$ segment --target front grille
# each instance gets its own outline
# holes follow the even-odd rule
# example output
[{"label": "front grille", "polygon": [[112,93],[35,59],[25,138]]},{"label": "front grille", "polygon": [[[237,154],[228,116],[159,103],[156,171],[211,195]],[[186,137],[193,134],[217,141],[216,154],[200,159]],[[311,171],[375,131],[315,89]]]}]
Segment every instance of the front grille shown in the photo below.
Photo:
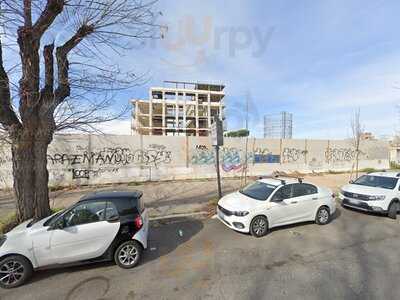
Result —
[{"label": "front grille", "polygon": [[365,201],[367,201],[371,200],[368,198],[371,196],[356,193],[352,193],[344,191],[343,194],[346,197],[360,200]]},{"label": "front grille", "polygon": [[356,204],[354,203],[350,203],[346,198],[343,202],[344,205],[356,208],[360,208],[366,210],[371,211],[373,210],[371,206],[370,207],[367,203],[363,202],[360,202]]},{"label": "front grille", "polygon": [[218,208],[224,215],[229,216],[233,215],[233,212],[230,211],[224,208],[219,205],[218,204]]}]

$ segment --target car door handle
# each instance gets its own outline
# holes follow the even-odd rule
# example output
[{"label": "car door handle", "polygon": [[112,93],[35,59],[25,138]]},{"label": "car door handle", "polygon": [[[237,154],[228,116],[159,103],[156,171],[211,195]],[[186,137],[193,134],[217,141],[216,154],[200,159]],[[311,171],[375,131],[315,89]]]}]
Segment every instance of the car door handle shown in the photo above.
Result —
[{"label": "car door handle", "polygon": [[318,197],[314,197],[314,198],[311,199],[313,200],[318,200]]},{"label": "car door handle", "polygon": [[295,201],[292,201],[291,204],[297,204],[299,202]]}]

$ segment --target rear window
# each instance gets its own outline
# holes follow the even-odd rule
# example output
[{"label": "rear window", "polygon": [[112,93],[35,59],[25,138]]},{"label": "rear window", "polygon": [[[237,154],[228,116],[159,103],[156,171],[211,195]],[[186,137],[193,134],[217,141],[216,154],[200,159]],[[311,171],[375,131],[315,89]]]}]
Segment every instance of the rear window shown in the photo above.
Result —
[{"label": "rear window", "polygon": [[382,188],[387,189],[394,189],[396,186],[398,182],[398,178],[395,178],[380,176],[367,175],[363,175],[355,181],[354,182],[353,184],[365,186]]},{"label": "rear window", "polygon": [[113,199],[113,201],[112,201],[116,206],[118,211],[121,216],[125,215],[136,214],[140,211],[139,205],[140,201],[140,199],[134,198],[123,198],[119,199]]},{"label": "rear window", "polygon": [[301,183],[299,184],[295,184],[293,187],[293,197],[298,197],[315,194],[318,193],[318,189],[314,186],[310,184]]}]

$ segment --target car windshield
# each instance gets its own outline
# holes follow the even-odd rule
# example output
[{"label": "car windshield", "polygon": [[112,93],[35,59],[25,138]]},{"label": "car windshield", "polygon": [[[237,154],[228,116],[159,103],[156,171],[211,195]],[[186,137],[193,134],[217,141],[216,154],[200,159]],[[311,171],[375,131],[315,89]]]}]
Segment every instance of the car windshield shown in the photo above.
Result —
[{"label": "car windshield", "polygon": [[239,192],[247,196],[257,200],[264,200],[268,199],[268,198],[276,188],[276,186],[257,181],[257,182],[252,183],[247,186],[241,190]]},{"label": "car windshield", "polygon": [[354,180],[354,184],[373,187],[377,187],[387,189],[393,189],[397,186],[398,178],[395,178],[380,176],[365,175],[358,178],[355,182]]},{"label": "car windshield", "polygon": [[56,218],[58,216],[63,212],[65,211],[63,210],[61,210],[59,211],[54,214],[47,220],[46,221],[43,225],[43,226],[47,227],[45,226],[50,226]]}]

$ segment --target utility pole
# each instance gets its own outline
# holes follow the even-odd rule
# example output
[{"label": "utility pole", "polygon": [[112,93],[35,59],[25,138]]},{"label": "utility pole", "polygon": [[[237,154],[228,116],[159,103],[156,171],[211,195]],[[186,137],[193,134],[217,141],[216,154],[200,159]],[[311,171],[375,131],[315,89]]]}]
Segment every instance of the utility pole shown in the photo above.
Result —
[{"label": "utility pole", "polygon": [[216,171],[217,175],[218,195],[219,199],[222,198],[221,180],[220,175],[219,151],[219,147],[223,145],[223,126],[222,122],[219,118],[218,116],[214,116],[214,121],[211,126],[211,130],[212,144],[215,148],[216,154]]},{"label": "utility pole", "polygon": [[[243,187],[243,180],[245,186],[247,183],[247,177],[248,159],[248,141],[249,133],[246,137],[245,148],[245,154],[244,161],[245,161],[244,165],[242,169],[241,183],[241,187]],[[246,113],[245,126],[248,133],[248,122],[249,104],[249,98],[250,96],[248,92],[246,95]]]},{"label": "utility pole", "polygon": [[219,146],[217,145],[215,146],[216,156],[216,166],[217,180],[218,194],[218,198],[221,199],[222,197],[221,180],[220,175],[220,171],[219,154]]}]

